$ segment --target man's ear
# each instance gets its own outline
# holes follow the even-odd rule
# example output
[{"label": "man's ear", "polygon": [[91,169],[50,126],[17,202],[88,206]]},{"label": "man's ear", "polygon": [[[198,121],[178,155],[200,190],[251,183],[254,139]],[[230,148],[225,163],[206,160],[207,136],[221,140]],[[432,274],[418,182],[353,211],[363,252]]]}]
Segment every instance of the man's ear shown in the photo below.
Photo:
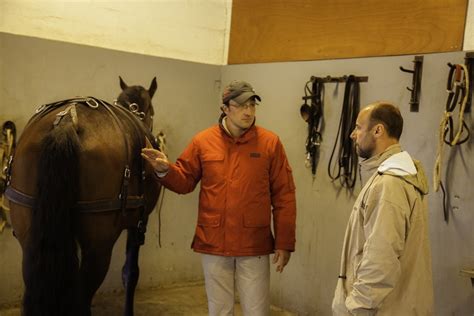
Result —
[{"label": "man's ear", "polygon": [[383,124],[376,124],[374,128],[374,136],[378,137],[382,136],[385,132],[385,128]]}]

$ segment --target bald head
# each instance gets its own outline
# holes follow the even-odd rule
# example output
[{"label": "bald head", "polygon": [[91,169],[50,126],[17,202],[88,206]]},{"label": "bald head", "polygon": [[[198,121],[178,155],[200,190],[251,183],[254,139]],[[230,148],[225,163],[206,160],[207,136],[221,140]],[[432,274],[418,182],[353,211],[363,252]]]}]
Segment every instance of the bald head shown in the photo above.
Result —
[{"label": "bald head", "polygon": [[371,104],[362,111],[369,111],[369,123],[371,128],[377,124],[382,124],[386,130],[387,136],[399,140],[403,130],[403,119],[401,115],[400,110],[394,105],[390,103],[386,102],[378,102]]},{"label": "bald head", "polygon": [[355,144],[356,150],[359,156],[363,158],[369,158],[382,152],[391,145],[398,143],[403,127],[403,120],[397,107],[387,102],[378,102],[369,105],[359,112],[354,130],[350,135]]}]

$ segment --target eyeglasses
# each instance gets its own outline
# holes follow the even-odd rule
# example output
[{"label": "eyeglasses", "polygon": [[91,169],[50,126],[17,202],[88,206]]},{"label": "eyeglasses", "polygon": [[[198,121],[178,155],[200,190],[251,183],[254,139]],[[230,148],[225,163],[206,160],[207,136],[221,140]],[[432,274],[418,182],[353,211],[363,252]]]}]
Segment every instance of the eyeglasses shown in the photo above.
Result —
[{"label": "eyeglasses", "polygon": [[248,100],[244,103],[243,104],[239,104],[232,100],[230,100],[229,105],[234,107],[240,110],[246,109],[248,108],[255,109],[256,107],[259,103],[255,100]]}]

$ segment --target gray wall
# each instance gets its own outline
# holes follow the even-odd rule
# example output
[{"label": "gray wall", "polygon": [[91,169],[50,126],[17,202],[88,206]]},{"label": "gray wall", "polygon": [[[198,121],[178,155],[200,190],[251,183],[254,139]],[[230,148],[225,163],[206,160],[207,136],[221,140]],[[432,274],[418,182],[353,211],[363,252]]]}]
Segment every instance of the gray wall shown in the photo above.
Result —
[{"label": "gray wall", "polygon": [[[338,273],[340,255],[345,228],[355,197],[332,182],[327,174],[327,167],[338,126],[345,84],[326,84],[325,103],[325,120],[326,124],[319,165],[315,181],[309,169],[304,167],[305,153],[306,123],[300,118],[299,111],[304,84],[312,76],[337,76],[352,74],[369,77],[369,81],[361,84],[361,104],[365,105],[376,100],[389,100],[400,106],[405,122],[404,132],[401,139],[402,147],[423,163],[430,181],[430,190],[437,145],[438,126],[446,103],[447,62],[464,63],[464,53],[444,54],[426,55],[424,59],[421,104],[419,113],[409,112],[409,93],[405,87],[411,85],[411,76],[400,71],[399,66],[412,69],[412,56],[337,60],[228,66],[224,67],[222,79],[224,83],[233,78],[241,78],[251,82],[263,98],[262,104],[257,113],[257,123],[279,134],[287,152],[293,170],[297,188],[297,245],[287,270],[281,275],[273,273],[272,302],[299,312],[303,315],[330,315],[330,307]],[[451,212],[450,224],[443,222],[441,193],[431,192],[429,196],[429,209],[434,275],[436,315],[472,315],[474,311],[474,291],[468,278],[459,276],[459,270],[464,267],[474,267],[474,207],[473,199],[474,191],[470,179],[474,172],[473,146],[474,142],[472,137],[469,143],[453,150],[445,148],[445,171],[448,165],[448,157],[452,157],[446,182],[449,186],[449,195],[457,210]],[[465,117],[472,131],[472,114]],[[355,193],[361,190],[358,182]]]},{"label": "gray wall", "polygon": [[[196,132],[214,123],[219,113],[220,78],[224,84],[233,79],[244,79],[251,82],[264,99],[257,113],[257,124],[274,131],[281,137],[293,169],[297,187],[297,249],[283,274],[272,273],[272,303],[308,315],[330,315],[330,305],[336,281],[344,231],[355,197],[331,182],[326,172],[340,114],[344,84],[326,84],[325,113],[326,126],[317,175],[313,181],[309,168],[304,167],[306,126],[299,114],[304,84],[311,76],[355,74],[369,77],[369,83],[361,83],[361,103],[366,104],[375,100],[390,100],[400,106],[405,119],[405,127],[401,142],[404,148],[424,163],[430,182],[436,153],[438,127],[446,99],[447,62],[463,62],[464,53],[425,55],[420,113],[409,113],[409,93],[404,87],[411,84],[410,76],[398,70],[399,66],[412,67],[413,56],[227,66],[221,67],[183,62],[17,36],[0,34],[0,98],[0,117],[14,119],[21,129],[36,105],[77,95],[92,95],[112,101],[119,92],[117,75],[122,75],[127,83],[148,86],[152,76],[158,76],[159,87],[154,103],[157,114],[155,120],[156,130],[163,129],[168,136],[170,160],[174,160]],[[435,289],[436,315],[471,315],[474,311],[474,291],[468,279],[458,275],[462,267],[474,267],[473,192],[469,179],[474,171],[473,139],[456,150],[445,148],[445,169],[449,167],[447,182],[452,203],[457,209],[451,212],[451,221],[447,225],[443,220],[440,193],[430,193],[429,201]],[[157,246],[157,212],[152,213],[146,242],[140,257],[141,275],[139,287],[161,286],[202,279],[199,257],[189,249],[196,218],[197,192],[181,197],[167,190],[162,211],[162,249]],[[0,304],[18,299],[22,290],[20,268],[21,252],[16,240],[7,232],[0,236]],[[120,289],[120,270],[123,263],[124,241],[122,237],[116,245],[110,269],[101,291]],[[472,129],[472,114],[465,117]],[[361,189],[357,184],[355,195]]]}]

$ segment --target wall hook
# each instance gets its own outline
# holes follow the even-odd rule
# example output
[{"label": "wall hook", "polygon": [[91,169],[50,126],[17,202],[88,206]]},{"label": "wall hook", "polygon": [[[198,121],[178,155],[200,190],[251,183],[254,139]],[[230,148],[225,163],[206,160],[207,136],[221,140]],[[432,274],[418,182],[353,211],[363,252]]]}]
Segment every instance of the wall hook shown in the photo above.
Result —
[{"label": "wall hook", "polygon": [[421,89],[422,70],[423,62],[423,56],[415,56],[414,63],[414,69],[412,70],[403,68],[401,65],[399,70],[412,74],[412,87],[406,87],[411,92],[411,96],[409,104],[410,104],[410,112],[419,112],[419,104]]}]

